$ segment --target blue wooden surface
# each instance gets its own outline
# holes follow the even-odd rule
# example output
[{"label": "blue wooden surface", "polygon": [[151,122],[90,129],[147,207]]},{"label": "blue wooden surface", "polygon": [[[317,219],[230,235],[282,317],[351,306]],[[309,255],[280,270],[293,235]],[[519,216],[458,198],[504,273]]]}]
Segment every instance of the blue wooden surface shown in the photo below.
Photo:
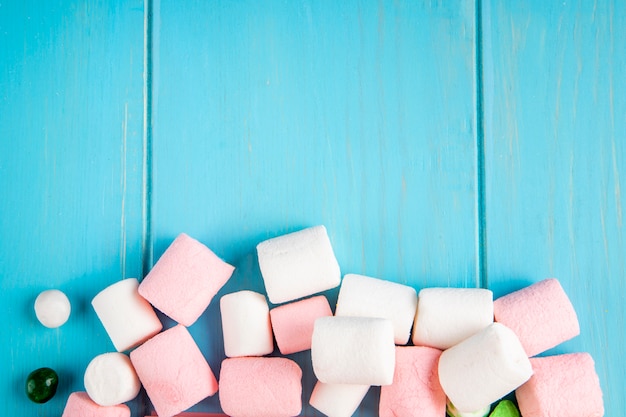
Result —
[{"label": "blue wooden surface", "polygon": [[[146,10],[143,1],[0,1],[0,303],[2,315],[0,409],[7,415],[59,415],[68,392],[81,389],[84,368],[93,355],[114,349],[88,303],[98,290],[124,277],[140,276],[181,231],[197,237],[238,269],[219,296],[238,289],[263,290],[253,249],[261,240],[314,224],[326,224],[343,272],[371,275],[415,286],[489,286],[498,296],[549,276],[557,276],[572,299],[581,323],[581,335],[553,352],[589,351],[595,359],[605,397],[606,416],[618,416],[623,409],[624,361],[624,249],[620,180],[624,180],[626,11],[623,2],[478,2],[458,1],[436,2],[393,1],[152,1]],[[75,307],[69,322],[56,331],[37,324],[31,305],[38,292],[55,286],[67,292]],[[38,366],[55,366],[64,378],[57,398],[45,405],[30,404],[22,392],[25,375]],[[214,369],[218,370],[223,351],[217,302],[190,329]],[[305,415],[321,415],[305,404],[314,381],[306,353],[291,356],[304,365]],[[377,389],[372,389],[357,416],[376,416]],[[134,416],[150,408],[143,397],[131,403]],[[218,410],[217,397],[204,401],[193,410]],[[334,301],[336,290],[326,293]]]},{"label": "blue wooden surface", "polygon": [[626,251],[622,208],[626,201],[620,189],[626,178],[626,2],[608,1],[567,3],[538,1],[512,2],[484,2],[483,17],[484,89],[487,281],[497,296],[546,277],[558,277],[572,300],[580,321],[581,335],[554,349],[550,353],[589,351],[594,358],[605,398],[606,416],[623,415],[626,363],[623,356],[625,319],[623,297],[626,292],[625,267]]},{"label": "blue wooden surface", "polygon": [[[0,1],[0,261],[0,312],[2,319],[0,351],[0,409],[2,415],[59,416],[71,391],[83,390],[83,371],[94,356],[114,349],[90,305],[91,298],[105,286],[124,277],[140,276],[142,272],[142,138],[143,6],[141,1],[19,1]],[[67,294],[74,308],[69,321],[59,329],[48,329],[39,324],[34,314],[33,303],[39,292],[49,288],[59,288]],[[60,383],[57,397],[43,405],[35,405],[25,397],[25,379],[29,372],[43,366],[50,366],[59,372]],[[144,407],[140,399],[131,404],[135,411]]]},{"label": "blue wooden surface", "polygon": [[[259,2],[254,0],[245,2],[162,1],[154,5],[153,144],[154,181],[152,215],[156,258],[182,229],[196,237],[238,268],[233,279],[218,295],[242,288],[264,291],[255,256],[255,244],[270,237],[316,224],[326,224],[343,273],[359,273],[410,284],[418,288],[437,285],[472,286],[476,284],[475,170],[474,8],[458,1],[427,8],[414,2]],[[218,306],[216,302],[191,329],[214,369],[218,370],[223,354]],[[307,404],[314,382],[308,353],[293,356],[304,365],[304,415],[322,415]],[[371,390],[360,415],[376,415],[377,389]],[[199,408],[217,410],[217,398],[210,398]]]}]

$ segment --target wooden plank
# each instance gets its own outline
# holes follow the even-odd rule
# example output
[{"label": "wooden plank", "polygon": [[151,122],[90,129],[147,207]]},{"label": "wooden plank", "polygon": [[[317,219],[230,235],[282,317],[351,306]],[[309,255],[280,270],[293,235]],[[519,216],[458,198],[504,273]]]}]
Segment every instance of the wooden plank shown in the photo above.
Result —
[{"label": "wooden plank", "polygon": [[[83,390],[83,373],[91,357],[114,349],[90,305],[91,298],[107,285],[122,278],[141,275],[142,198],[143,42],[143,1],[0,1],[0,196],[0,313],[3,318],[0,348],[0,367],[3,376],[0,380],[0,415],[60,416],[70,391]],[[69,321],[58,329],[46,329],[36,321],[32,303],[39,292],[49,288],[59,288],[67,294],[74,308]],[[30,371],[43,366],[53,367],[59,373],[60,383],[57,396],[42,406],[31,402],[25,396],[25,380]],[[143,405],[141,399],[130,404],[138,416]]]},{"label": "wooden plank", "polygon": [[581,324],[581,335],[548,353],[587,351],[594,357],[603,390],[607,416],[620,415],[625,406],[623,388],[626,377],[623,352],[625,312],[622,298],[625,292],[624,269],[625,258],[623,207],[625,202],[621,187],[626,179],[626,80],[623,75],[626,68],[626,9],[624,1],[552,2],[533,1],[507,2],[485,1],[484,6],[484,42],[485,151],[488,283],[498,296],[547,277],[558,277],[572,300]]},{"label": "wooden plank", "polygon": [[[187,1],[155,1],[153,49],[153,176],[152,234],[156,260],[180,231],[196,237],[237,268],[234,276],[217,297],[242,288],[264,291],[255,256],[255,245],[267,238],[317,224],[326,224],[343,273],[360,273],[412,285],[417,289],[427,286],[475,286],[477,282],[475,102],[475,13],[471,2],[264,1]],[[190,330],[216,372],[224,358],[218,302],[214,302]],[[304,372],[304,415],[320,415],[307,404],[314,381],[307,353],[292,356],[302,364]],[[377,416],[376,389],[372,389],[358,415]],[[217,395],[194,408],[199,411],[219,411]],[[333,301],[337,291],[327,293]]]}]

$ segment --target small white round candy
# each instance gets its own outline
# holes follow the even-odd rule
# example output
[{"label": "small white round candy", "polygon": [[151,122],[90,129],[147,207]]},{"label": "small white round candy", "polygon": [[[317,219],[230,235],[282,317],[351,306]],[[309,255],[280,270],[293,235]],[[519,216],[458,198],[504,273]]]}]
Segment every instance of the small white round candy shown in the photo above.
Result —
[{"label": "small white round candy", "polygon": [[52,328],[57,328],[64,324],[68,319],[70,315],[71,309],[70,301],[64,293],[56,289],[52,289],[41,292],[35,300],[34,307],[37,318],[45,327]]},{"label": "small white round candy", "polygon": [[138,395],[141,385],[134,368],[128,356],[122,353],[114,352],[97,355],[89,364],[85,372],[84,379],[85,388],[90,398],[96,403],[102,406],[111,406],[118,405],[133,399]]}]

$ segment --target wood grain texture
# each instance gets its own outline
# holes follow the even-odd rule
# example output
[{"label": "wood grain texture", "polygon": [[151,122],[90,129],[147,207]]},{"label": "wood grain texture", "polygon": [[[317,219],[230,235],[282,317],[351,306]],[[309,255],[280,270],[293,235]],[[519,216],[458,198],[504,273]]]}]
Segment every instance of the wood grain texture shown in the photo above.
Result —
[{"label": "wood grain texture", "polygon": [[505,2],[489,1],[484,3],[484,41],[485,151],[488,281],[497,296],[547,277],[558,277],[572,300],[581,324],[581,335],[548,353],[587,351],[594,357],[603,390],[607,417],[621,415],[625,407],[623,389],[626,373],[623,353],[625,312],[622,298],[625,292],[624,197],[621,189],[626,179],[626,77],[626,4],[620,1],[572,2],[547,2],[537,1]]},{"label": "wood grain texture", "polygon": [[[179,232],[185,232],[201,240],[238,270],[219,296],[242,288],[264,292],[256,261],[255,246],[264,239],[320,223],[327,226],[342,271],[370,275],[415,286],[476,286],[476,203],[474,6],[466,2],[257,1],[251,2],[155,1],[153,51],[153,153],[154,175],[152,215],[156,259]],[[189,329],[216,371],[224,357],[218,303],[214,301],[199,321]],[[308,352],[292,356],[304,366],[304,415],[320,415],[307,404],[314,381]],[[377,389],[373,389],[357,415],[377,416]],[[201,403],[196,409],[218,411],[217,396]],[[334,301],[336,290],[326,294]]]},{"label": "wood grain texture", "polygon": [[[1,415],[60,416],[70,391],[83,390],[83,372],[91,357],[114,349],[90,305],[91,298],[105,286],[122,278],[141,275],[142,103],[143,10],[141,1],[82,1],[0,1],[0,196],[0,313],[3,318],[0,348],[0,411]],[[57,287],[69,296],[73,309],[69,321],[59,329],[46,329],[36,319],[32,305],[38,292]],[[25,379],[30,371],[43,366],[53,367],[59,374],[60,383],[56,398],[43,405],[32,404],[25,395]],[[137,415],[143,406],[140,400],[131,404]]]},{"label": "wood grain texture", "polygon": [[[82,389],[82,372],[92,356],[114,349],[88,303],[99,290],[121,278],[139,276],[181,231],[196,237],[237,268],[235,275],[190,331],[217,372],[224,356],[217,298],[240,288],[264,292],[254,248],[261,240],[316,224],[326,224],[343,273],[361,273],[415,286],[488,286],[498,296],[549,276],[559,278],[579,314],[582,335],[548,353],[586,351],[593,354],[605,396],[606,416],[618,416],[624,408],[624,289],[623,194],[626,135],[626,4],[617,0],[587,2],[483,1],[480,11],[467,1],[250,1],[152,0],[151,37],[144,39],[144,1],[0,0],[0,311],[5,317],[0,346],[0,368],[8,377],[0,381],[0,410],[6,415],[59,415],[69,392]],[[55,287],[67,292],[75,310],[68,323],[57,331],[43,328],[36,320],[31,306],[39,291]],[[56,399],[42,406],[29,403],[22,389],[27,373],[43,365],[60,370],[62,382]],[[308,353],[289,355],[304,366],[304,415],[321,415],[306,404],[314,382]],[[356,415],[377,416],[377,389],[373,389]],[[195,411],[219,411],[217,395],[194,407]],[[132,403],[133,416],[149,410],[144,396]],[[325,293],[334,303],[337,290]]]}]

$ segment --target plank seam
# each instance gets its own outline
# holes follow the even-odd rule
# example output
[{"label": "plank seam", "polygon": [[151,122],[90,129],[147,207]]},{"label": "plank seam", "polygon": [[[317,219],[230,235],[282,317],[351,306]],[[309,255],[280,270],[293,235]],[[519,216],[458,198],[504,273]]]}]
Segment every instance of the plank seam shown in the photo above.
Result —
[{"label": "plank seam", "polygon": [[484,104],[483,77],[483,28],[482,0],[476,0],[475,7],[475,45],[476,107],[476,180],[477,194],[476,198],[477,254],[477,263],[476,286],[482,288],[488,288],[489,284],[487,269],[487,235],[486,212],[486,194],[485,161]]},{"label": "plank seam", "polygon": [[142,151],[143,157],[142,165],[143,169],[142,182],[142,276],[145,276],[151,267],[153,258],[152,225],[152,189],[153,183],[152,148],[152,32],[153,4],[152,0],[144,0],[144,58],[143,65],[144,69],[143,80],[143,133],[142,137],[143,147]]},{"label": "plank seam", "polygon": [[[153,170],[152,155],[153,150],[152,143],[152,73],[153,67],[152,46],[153,0],[144,0],[143,45],[143,118],[142,145],[142,243],[142,277],[145,277],[151,268],[153,263],[152,211]],[[149,403],[146,393],[142,389],[140,406],[142,415],[150,415]]]},{"label": "plank seam", "polygon": [[152,61],[152,34],[153,4],[152,0],[144,0],[144,58],[143,65],[144,69],[143,80],[143,150],[142,148],[143,157],[142,166],[143,170],[142,179],[142,276],[146,275],[152,266],[153,262],[152,217],[152,199],[153,177],[152,150],[152,72],[153,68]]}]

